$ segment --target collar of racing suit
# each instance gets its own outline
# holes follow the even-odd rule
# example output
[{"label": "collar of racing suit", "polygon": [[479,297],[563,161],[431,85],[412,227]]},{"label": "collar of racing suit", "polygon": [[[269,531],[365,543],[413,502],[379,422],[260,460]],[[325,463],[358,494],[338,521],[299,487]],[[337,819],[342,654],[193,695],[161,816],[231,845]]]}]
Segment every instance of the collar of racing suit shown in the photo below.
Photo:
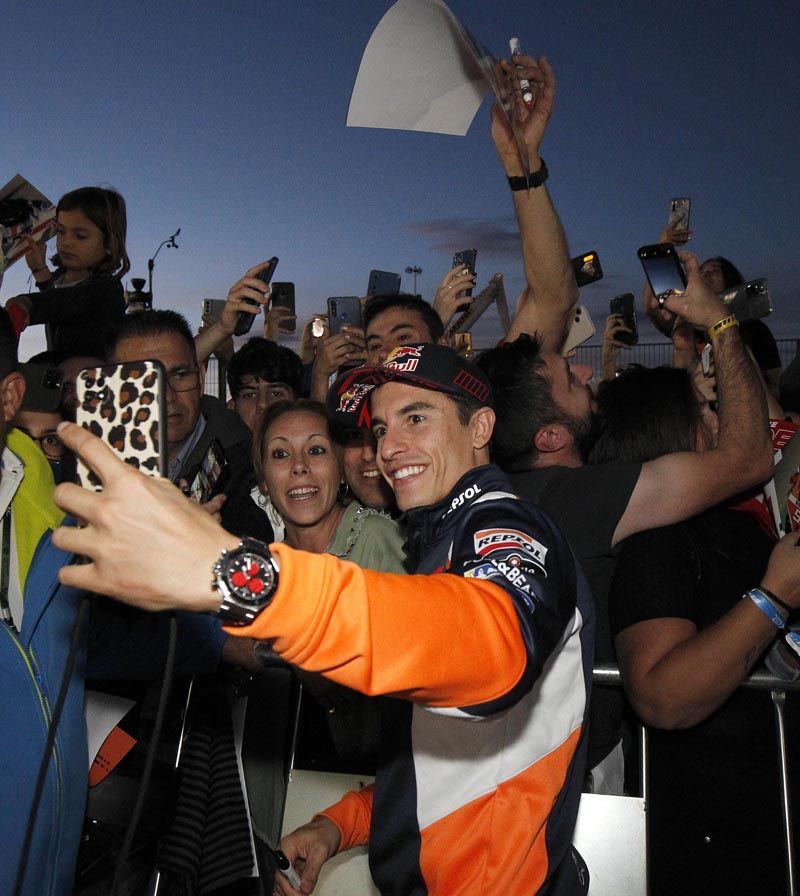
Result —
[{"label": "collar of racing suit", "polygon": [[421,557],[431,544],[449,530],[471,505],[490,492],[512,493],[512,488],[507,477],[496,465],[485,465],[474,468],[461,477],[447,496],[435,504],[411,509],[404,515],[408,537],[406,550],[414,568],[418,565]]}]

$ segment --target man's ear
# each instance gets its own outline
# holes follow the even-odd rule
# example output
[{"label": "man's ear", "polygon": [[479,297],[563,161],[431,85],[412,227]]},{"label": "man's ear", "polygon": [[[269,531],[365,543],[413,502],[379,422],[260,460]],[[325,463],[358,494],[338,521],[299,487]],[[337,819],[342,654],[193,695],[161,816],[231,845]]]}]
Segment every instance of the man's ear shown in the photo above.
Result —
[{"label": "man's ear", "polygon": [[450,335],[446,329],[439,339],[436,344],[445,346],[452,347],[451,343],[451,339]]},{"label": "man's ear", "polygon": [[227,409],[231,410],[235,410],[235,402],[233,398],[232,398],[227,401],[226,405]]},{"label": "man's ear", "polygon": [[2,411],[5,422],[10,422],[16,415],[22,403],[24,397],[26,385],[23,375],[17,371],[7,375],[0,383],[0,401],[2,404]]},{"label": "man's ear", "polygon": [[477,451],[487,447],[491,439],[495,423],[495,413],[490,407],[482,407],[473,414],[470,420],[470,426],[472,430],[473,442],[473,446]]},{"label": "man's ear", "polygon": [[199,384],[199,389],[201,397],[204,393],[205,389],[205,379],[207,367],[206,363],[203,362],[198,364]]},{"label": "man's ear", "polygon": [[542,426],[537,432],[534,438],[534,444],[538,452],[544,454],[556,452],[565,448],[570,447],[573,441],[572,436],[568,429],[563,424],[557,423]]}]

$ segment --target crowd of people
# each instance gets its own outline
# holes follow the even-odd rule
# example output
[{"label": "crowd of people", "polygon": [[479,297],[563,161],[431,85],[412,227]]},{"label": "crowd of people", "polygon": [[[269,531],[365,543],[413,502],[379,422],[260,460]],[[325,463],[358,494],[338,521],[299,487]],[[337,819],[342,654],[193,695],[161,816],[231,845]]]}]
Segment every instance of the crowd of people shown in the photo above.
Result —
[{"label": "crowd of people", "polygon": [[[272,309],[260,262],[232,285],[220,315],[195,333],[174,309],[124,311],[126,203],[114,190],[86,187],[68,193],[57,205],[56,256],[31,239],[26,258],[38,291],[9,298],[0,314],[2,566],[0,667],[10,685],[0,720],[0,765],[5,773],[0,890],[22,894],[144,893],[157,868],[163,892],[229,895],[311,893],[324,863],[336,853],[368,843],[372,877],[382,894],[587,893],[591,872],[571,842],[582,792],[620,795],[636,791],[636,723],[651,729],[650,872],[651,893],[782,893],[785,874],[776,738],[767,694],[739,692],[742,681],[760,664],[785,681],[799,679],[800,559],[796,532],[780,538],[760,492],[774,474],[770,423],[799,411],[792,367],[784,373],[766,324],[736,321],[719,295],[744,279],[729,260],[682,254],[687,288],[658,298],[645,286],[642,309],[675,346],[673,367],[624,365],[625,321],[609,317],[601,372],[561,354],[578,293],[565,234],[545,183],[549,172],[539,151],[554,106],[556,80],[547,60],[520,56],[500,66],[514,93],[516,133],[503,109],[492,108],[492,138],[516,207],[526,281],[509,330],[498,345],[469,358],[449,347],[448,327],[477,278],[459,266],[445,275],[432,302],[403,293],[365,297],[361,325],[315,335],[306,322],[299,355],[282,343],[286,313]],[[126,863],[119,862],[142,762],[124,764],[131,742],[87,795],[86,682],[116,680],[135,692],[145,718],[170,654],[177,675],[193,676],[192,698],[166,710],[173,721],[186,715],[181,764],[143,820]],[[81,368],[158,360],[164,370],[166,469],[149,479],[118,460],[100,438],[75,425]],[[288,702],[268,750],[257,716],[270,701],[275,669],[303,685],[295,753],[320,767],[376,776],[374,785],[354,791],[280,839],[285,772],[280,744],[295,734]],[[191,486],[210,451],[225,464],[218,492],[193,500]],[[16,346],[24,328],[45,324],[48,349],[20,366]],[[212,354],[225,364],[229,401],[205,394],[205,370]],[[232,344],[240,312],[263,312],[264,334]],[[593,661],[619,664],[624,690],[592,684]],[[76,457],[103,482],[101,493],[76,485]],[[667,226],[659,241],[681,246],[691,234]],[[300,880],[275,871],[278,846]],[[790,694],[787,739],[797,741],[796,708]],[[257,748],[239,763],[236,726],[243,737]],[[533,102],[521,98],[520,77],[533,84]]]}]

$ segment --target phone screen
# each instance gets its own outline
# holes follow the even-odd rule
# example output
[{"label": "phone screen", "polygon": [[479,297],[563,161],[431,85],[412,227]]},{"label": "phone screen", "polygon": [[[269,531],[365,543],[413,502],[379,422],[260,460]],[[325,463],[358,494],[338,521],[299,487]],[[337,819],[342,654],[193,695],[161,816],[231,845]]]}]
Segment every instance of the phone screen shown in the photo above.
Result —
[{"label": "phone screen", "polygon": [[661,301],[664,296],[671,292],[683,292],[686,287],[686,281],[682,266],[674,247],[670,244],[657,244],[650,246],[641,247],[637,253],[651,288],[656,297]]},{"label": "phone screen", "polygon": [[189,497],[200,503],[205,503],[212,497],[220,492],[226,482],[229,465],[223,453],[219,442],[215,439],[210,445],[198,471],[189,487]]}]

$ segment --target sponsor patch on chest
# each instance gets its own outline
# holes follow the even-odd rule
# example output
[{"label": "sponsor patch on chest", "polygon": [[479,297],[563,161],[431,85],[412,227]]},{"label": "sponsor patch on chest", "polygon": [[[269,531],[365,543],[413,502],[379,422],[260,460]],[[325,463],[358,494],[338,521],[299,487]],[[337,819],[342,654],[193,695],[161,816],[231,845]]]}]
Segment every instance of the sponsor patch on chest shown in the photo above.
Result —
[{"label": "sponsor patch on chest", "polygon": [[474,535],[474,548],[477,555],[481,557],[488,557],[496,552],[519,551],[544,572],[547,548],[528,534],[515,529],[506,529],[494,528],[477,531]]}]

